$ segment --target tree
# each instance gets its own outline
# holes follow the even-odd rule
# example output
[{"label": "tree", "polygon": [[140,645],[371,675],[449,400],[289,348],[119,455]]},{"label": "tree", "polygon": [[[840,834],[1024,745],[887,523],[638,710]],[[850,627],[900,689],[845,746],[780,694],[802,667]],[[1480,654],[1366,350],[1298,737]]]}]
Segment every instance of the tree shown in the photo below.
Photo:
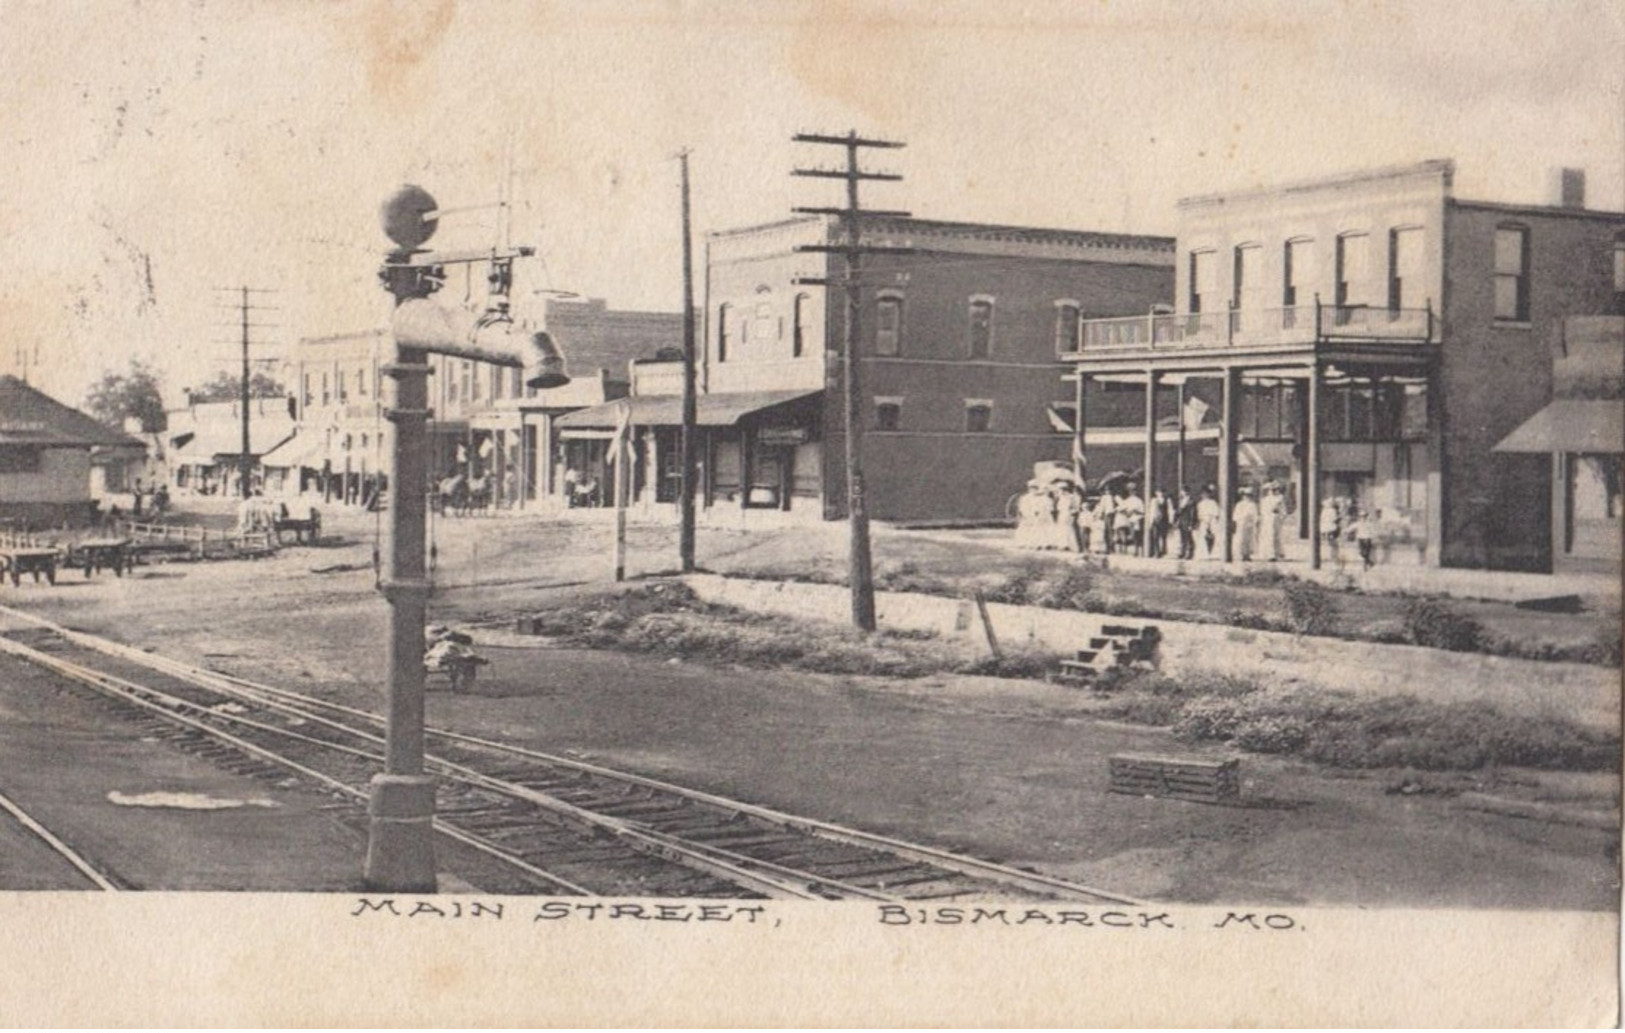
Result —
[{"label": "tree", "polygon": [[127,418],[139,419],[142,433],[154,433],[166,429],[166,419],[159,379],[151,367],[133,358],[126,373],[119,373],[109,370],[88,391],[84,407],[87,412],[102,422],[121,431]]},{"label": "tree", "polygon": [[[241,396],[241,375],[222,371],[213,378],[191,392],[191,400],[197,403],[231,401],[238,401]],[[283,384],[275,378],[263,372],[255,371],[249,379],[249,393],[251,398],[284,398],[287,392]]]}]

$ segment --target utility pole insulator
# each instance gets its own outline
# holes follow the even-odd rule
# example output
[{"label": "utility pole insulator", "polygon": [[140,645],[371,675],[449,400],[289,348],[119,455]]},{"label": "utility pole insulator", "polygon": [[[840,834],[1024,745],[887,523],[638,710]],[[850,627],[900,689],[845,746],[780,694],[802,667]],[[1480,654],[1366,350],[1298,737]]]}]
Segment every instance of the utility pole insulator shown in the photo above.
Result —
[{"label": "utility pole insulator", "polygon": [[[863,138],[853,131],[843,135],[803,133],[794,135],[794,142],[843,147],[845,154],[844,169],[793,169],[793,175],[811,178],[838,179],[846,183],[846,205],[841,208],[803,208],[796,211],[836,216],[841,230],[837,242],[801,246],[795,250],[840,255],[844,263],[844,275],[840,282],[847,300],[843,352],[844,380],[844,451],[850,536],[848,573],[853,624],[861,630],[874,630],[876,622],[868,507],[862,467],[862,439],[865,410],[861,386],[861,360],[857,353],[861,304],[861,258],[870,254],[909,254],[914,249],[862,245],[861,224],[865,216],[907,217],[897,212],[866,212],[859,204],[859,184],[866,181],[901,181],[901,174],[863,171],[859,165],[859,150],[870,148],[896,149],[905,146],[902,142]],[[828,278],[796,277],[795,282],[835,286]]]}]

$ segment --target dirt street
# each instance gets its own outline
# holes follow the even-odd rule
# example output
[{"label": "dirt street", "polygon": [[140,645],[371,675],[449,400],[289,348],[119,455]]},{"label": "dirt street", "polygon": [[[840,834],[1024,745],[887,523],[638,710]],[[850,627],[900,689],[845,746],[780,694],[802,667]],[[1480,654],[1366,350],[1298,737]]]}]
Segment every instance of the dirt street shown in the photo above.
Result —
[{"label": "dirt street", "polygon": [[[577,755],[763,804],[1034,867],[1122,893],[1166,900],[1381,905],[1607,909],[1617,898],[1612,832],[1473,811],[1443,796],[1389,794],[1394,772],[1328,773],[1300,764],[1250,755],[1242,761],[1250,807],[1218,807],[1105,793],[1107,755],[1124,750],[1191,752],[1163,731],[1100,721],[1085,693],[1041,683],[958,676],[906,681],[749,670],[712,670],[679,659],[483,645],[491,661],[473,695],[432,694],[430,721]],[[143,567],[132,576],[7,589],[0,602],[222,670],[373,706],[380,703],[386,608],[374,589],[372,519],[339,516],[329,526],[349,544],[291,548],[262,561]],[[495,518],[439,521],[432,620],[474,622],[554,599],[604,575],[608,528]],[[1618,802],[1615,777],[1499,772],[1550,798]],[[634,527],[631,567],[641,574],[675,565],[665,531]],[[701,535],[701,563],[716,568],[754,544],[741,535],[710,531]],[[1482,787],[1483,780],[1460,776],[1458,788]]]}]

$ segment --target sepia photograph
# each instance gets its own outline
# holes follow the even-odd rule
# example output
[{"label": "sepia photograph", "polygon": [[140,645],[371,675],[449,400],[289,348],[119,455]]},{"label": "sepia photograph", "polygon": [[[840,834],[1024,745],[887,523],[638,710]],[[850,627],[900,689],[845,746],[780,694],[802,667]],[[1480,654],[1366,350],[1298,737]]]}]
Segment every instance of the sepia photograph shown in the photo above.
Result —
[{"label": "sepia photograph", "polygon": [[1617,1025],[1620,969],[1622,467],[1625,426],[1625,9],[1601,0],[922,3],[911,0],[345,0],[0,0],[0,248],[13,272],[0,287],[0,985],[8,1024],[621,1026]]}]

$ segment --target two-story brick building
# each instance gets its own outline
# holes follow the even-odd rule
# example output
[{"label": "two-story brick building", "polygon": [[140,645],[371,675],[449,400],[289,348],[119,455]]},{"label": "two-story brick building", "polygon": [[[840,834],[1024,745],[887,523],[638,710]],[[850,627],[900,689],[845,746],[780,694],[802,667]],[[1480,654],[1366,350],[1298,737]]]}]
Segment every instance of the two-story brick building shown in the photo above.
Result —
[{"label": "two-story brick building", "polygon": [[[863,392],[865,476],[872,516],[887,521],[941,521],[1004,518],[1010,497],[1021,490],[1038,461],[1067,459],[1070,443],[1063,411],[1075,404],[1058,356],[1087,317],[1146,312],[1172,295],[1174,245],[1169,238],[872,216],[861,224],[863,242],[909,250],[865,259],[857,348]],[[713,515],[764,509],[813,520],[842,518],[845,509],[843,355],[845,291],[801,282],[810,278],[839,283],[841,260],[799,248],[836,242],[840,230],[834,218],[806,217],[711,234],[706,242],[705,318],[698,421],[702,433],[701,498]],[[628,412],[639,434],[637,484],[642,502],[662,503],[676,498],[680,409],[671,395],[633,393]],[[616,425],[618,406],[604,406],[560,418],[564,433],[600,433]]]},{"label": "two-story brick building", "polygon": [[[1544,457],[1492,451],[1494,446],[1551,399],[1553,334],[1565,317],[1620,312],[1625,298],[1616,270],[1625,216],[1584,208],[1583,177],[1570,171],[1554,205],[1513,205],[1457,199],[1450,161],[1431,161],[1270,188],[1194,197],[1180,202],[1175,311],[1143,319],[1086,321],[1073,365],[1083,379],[1138,384],[1148,429],[1141,462],[1154,485],[1173,490],[1178,445],[1164,428],[1181,395],[1198,397],[1216,409],[1221,430],[1215,457],[1192,456],[1185,483],[1198,485],[1213,476],[1227,505],[1242,485],[1273,479],[1287,483],[1301,536],[1318,563],[1321,499],[1334,496],[1367,513],[1378,512],[1427,564],[1551,569],[1550,461]],[[1082,433],[1086,455],[1094,416],[1086,413]]]}]

